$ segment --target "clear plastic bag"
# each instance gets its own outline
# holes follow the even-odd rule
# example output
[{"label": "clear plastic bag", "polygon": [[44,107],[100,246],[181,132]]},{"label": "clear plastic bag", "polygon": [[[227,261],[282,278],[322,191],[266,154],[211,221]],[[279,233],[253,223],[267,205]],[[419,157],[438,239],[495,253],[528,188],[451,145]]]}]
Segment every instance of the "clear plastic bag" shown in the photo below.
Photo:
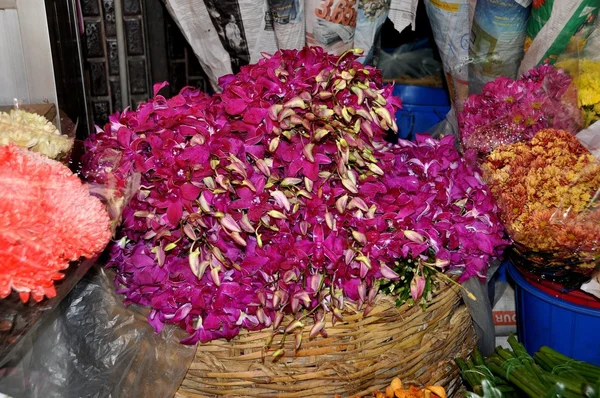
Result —
[{"label": "clear plastic bag", "polygon": [[428,76],[440,76],[442,69],[441,63],[434,58],[433,48],[424,48],[413,50],[411,45],[404,45],[396,49],[392,54],[382,51],[380,52],[378,66],[382,71],[385,79],[394,79],[405,76],[413,78],[422,78]]},{"label": "clear plastic bag", "polygon": [[[574,135],[581,130],[583,124],[582,113],[578,106],[577,97],[577,88],[574,82],[577,77],[573,77],[564,70],[546,65],[533,68],[516,79],[500,77],[484,85],[481,93],[472,95],[463,103],[458,116],[460,141],[463,151],[473,150],[481,156],[485,156],[499,146],[529,140],[540,130],[546,128],[554,128],[568,131]],[[467,64],[458,66],[464,68],[473,63],[486,62],[482,59],[473,59]]]},{"label": "clear plastic bag", "polygon": [[156,334],[145,318],[147,311],[136,306],[125,307],[120,297],[115,293],[111,277],[102,269],[96,266],[73,290],[35,335],[30,334],[21,349],[21,354],[0,369],[0,392],[15,398],[117,397],[169,398],[174,395],[195,355],[195,347],[179,344],[184,332],[175,326],[166,327],[161,334]]}]

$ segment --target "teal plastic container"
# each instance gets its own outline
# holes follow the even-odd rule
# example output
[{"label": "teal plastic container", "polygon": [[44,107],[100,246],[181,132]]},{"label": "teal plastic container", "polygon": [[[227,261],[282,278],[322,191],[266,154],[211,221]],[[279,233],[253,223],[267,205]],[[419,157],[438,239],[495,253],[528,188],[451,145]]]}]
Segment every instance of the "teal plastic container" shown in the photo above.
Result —
[{"label": "teal plastic container", "polygon": [[541,346],[546,345],[563,354],[578,360],[600,366],[600,310],[570,303],[541,291],[526,280],[514,265],[508,264],[509,275],[515,283],[517,326],[519,339],[524,345],[530,354],[537,352]]}]

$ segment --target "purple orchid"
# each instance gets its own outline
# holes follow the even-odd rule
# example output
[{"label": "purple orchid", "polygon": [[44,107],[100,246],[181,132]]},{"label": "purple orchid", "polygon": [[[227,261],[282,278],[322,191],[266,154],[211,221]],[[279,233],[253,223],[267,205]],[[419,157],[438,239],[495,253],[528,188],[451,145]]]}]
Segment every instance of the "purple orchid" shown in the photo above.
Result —
[{"label": "purple orchid", "polygon": [[[88,139],[84,173],[89,180],[101,183],[112,181],[121,189],[135,172],[141,175],[140,190],[125,208],[117,242],[111,248],[109,265],[117,270],[116,285],[128,302],[152,307],[148,320],[158,332],[168,322],[184,328],[190,335],[183,343],[234,337],[242,329],[254,330],[271,327],[284,332],[299,325],[281,325],[284,313],[312,317],[319,326],[326,312],[339,319],[347,299],[368,311],[376,295],[378,279],[399,280],[391,265],[399,258],[419,258],[432,251],[444,269],[462,274],[461,278],[483,276],[487,262],[504,247],[503,231],[495,215],[495,205],[478,175],[459,157],[450,140],[421,139],[417,144],[404,141],[394,147],[382,140],[388,129],[397,130],[393,116],[401,101],[391,96],[392,86],[383,86],[380,71],[360,64],[350,52],[339,57],[328,55],[318,48],[306,48],[300,51],[283,50],[220,80],[223,92],[210,97],[188,88],[169,100],[157,95],[136,110],[113,115],[105,128]],[[326,334],[321,326],[313,329],[315,334]]]}]

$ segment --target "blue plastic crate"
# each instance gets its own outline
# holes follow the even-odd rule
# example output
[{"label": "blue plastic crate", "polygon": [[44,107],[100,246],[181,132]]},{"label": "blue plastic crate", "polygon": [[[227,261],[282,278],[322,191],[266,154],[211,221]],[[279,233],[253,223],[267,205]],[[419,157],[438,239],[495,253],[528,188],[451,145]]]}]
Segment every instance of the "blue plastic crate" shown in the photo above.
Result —
[{"label": "blue plastic crate", "polygon": [[399,128],[399,137],[405,139],[412,140],[417,133],[425,133],[432,127],[445,119],[446,115],[450,109],[450,100],[448,94],[445,89],[410,85],[394,85],[393,95],[400,97],[402,101],[402,109],[398,110],[396,114],[396,122]]},{"label": "blue plastic crate", "polygon": [[600,366],[600,341],[596,332],[600,329],[600,310],[570,303],[541,291],[527,281],[513,265],[509,263],[508,268],[510,277],[515,281],[517,327],[519,338],[530,354],[537,352],[541,346],[546,345],[563,354],[576,359]]}]

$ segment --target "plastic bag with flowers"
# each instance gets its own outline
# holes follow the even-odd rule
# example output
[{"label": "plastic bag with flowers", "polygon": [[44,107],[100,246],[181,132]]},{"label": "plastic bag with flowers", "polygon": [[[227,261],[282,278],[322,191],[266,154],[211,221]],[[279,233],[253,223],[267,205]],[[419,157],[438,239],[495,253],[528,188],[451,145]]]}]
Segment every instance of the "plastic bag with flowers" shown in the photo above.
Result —
[{"label": "plastic bag with flowers", "polygon": [[501,217],[509,234],[515,243],[511,256],[514,263],[523,269],[560,283],[567,287],[577,287],[591,276],[599,263],[598,249],[600,242],[600,214],[597,201],[600,187],[600,163],[571,133],[561,130],[545,129],[538,132],[531,141],[500,146],[488,155],[482,166],[487,181],[498,200],[498,204],[502,211]]},{"label": "plastic bag with flowers", "polygon": [[[478,172],[467,165],[454,148],[451,138],[390,145],[384,139],[388,131],[398,130],[392,116],[400,103],[391,96],[392,86],[383,87],[381,72],[357,62],[357,54],[330,55],[318,48],[306,48],[300,51],[283,50],[220,80],[223,91],[212,98],[188,87],[170,100],[156,94],[163,86],[157,85],[154,98],[132,110],[113,115],[105,129],[88,139],[85,175],[98,183],[114,177],[117,185],[125,184],[132,173],[140,173],[140,190],[126,207],[116,241],[111,247],[109,265],[117,270],[116,286],[128,302],[152,307],[148,320],[159,332],[165,324],[177,324],[190,335],[182,342],[191,344],[236,336],[241,329],[255,330],[273,327],[274,333],[286,333],[312,323],[311,336],[326,335],[324,316],[341,317],[345,302],[352,301],[367,314],[380,290],[416,304],[425,303],[436,283],[428,276],[431,269],[455,274],[460,281],[473,277],[485,278],[487,262],[501,253],[506,243],[493,201]],[[121,160],[110,170],[99,166],[103,159],[114,155]],[[297,315],[290,325],[280,324],[285,314]]]},{"label": "plastic bag with flowers", "polygon": [[516,80],[500,78],[486,85],[481,94],[471,96],[465,103],[464,111],[459,115],[460,137],[464,153],[476,153],[486,181],[490,186],[501,210],[501,218],[514,244],[510,252],[511,260],[523,269],[539,274],[570,287],[578,286],[587,279],[596,267],[599,230],[595,222],[597,218],[595,201],[600,180],[594,173],[600,170],[597,160],[575,136],[590,120],[589,112],[593,107],[583,106],[582,98],[588,99],[595,92],[592,84],[582,82],[594,79],[589,62],[576,60],[567,60],[560,63],[565,69],[548,65],[539,65]]},{"label": "plastic bag with flowers", "polygon": [[540,65],[523,74],[517,79],[502,77],[486,84],[480,94],[471,95],[464,104],[463,110],[458,116],[460,141],[464,151],[473,150],[481,156],[485,156],[499,146],[531,140],[538,131],[545,128],[553,128],[565,130],[575,134],[582,128],[581,112],[577,105],[577,90],[572,77],[564,70],[548,65]]}]

